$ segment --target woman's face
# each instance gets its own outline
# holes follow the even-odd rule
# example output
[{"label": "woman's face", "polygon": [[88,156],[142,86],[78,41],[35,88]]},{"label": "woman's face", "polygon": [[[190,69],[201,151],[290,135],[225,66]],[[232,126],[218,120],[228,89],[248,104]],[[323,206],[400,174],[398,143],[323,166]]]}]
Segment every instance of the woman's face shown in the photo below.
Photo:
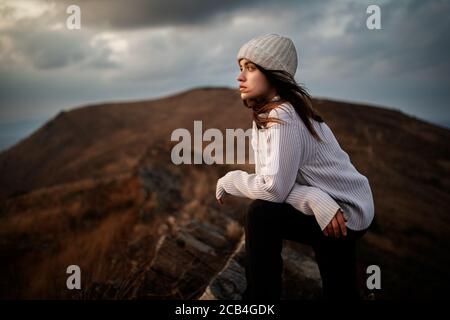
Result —
[{"label": "woman's face", "polygon": [[252,99],[262,97],[266,97],[274,95],[274,91],[271,87],[267,80],[266,76],[259,70],[256,67],[250,60],[244,58],[239,61],[240,72],[237,78],[239,85],[239,89],[242,100],[247,99]]}]

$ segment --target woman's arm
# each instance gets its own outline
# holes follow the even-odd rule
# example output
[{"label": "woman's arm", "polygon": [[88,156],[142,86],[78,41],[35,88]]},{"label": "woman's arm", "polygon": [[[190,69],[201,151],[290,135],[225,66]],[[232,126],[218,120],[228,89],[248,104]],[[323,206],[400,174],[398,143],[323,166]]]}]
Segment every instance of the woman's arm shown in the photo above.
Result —
[{"label": "woman's arm", "polygon": [[281,203],[285,201],[295,183],[299,166],[305,159],[306,153],[301,151],[305,148],[302,142],[302,130],[299,129],[299,124],[294,117],[295,109],[288,110],[277,108],[269,112],[269,117],[276,117],[285,122],[281,123],[274,123],[266,129],[264,134],[260,135],[259,151],[257,161],[263,161],[265,166],[253,174],[240,170],[231,171],[218,180],[216,190],[216,198],[220,199],[225,192],[231,195],[253,199],[259,199]]},{"label": "woman's arm", "polygon": [[290,204],[298,210],[307,215],[314,215],[322,231],[326,228],[337,212],[338,208],[342,210],[335,200],[325,192],[318,188],[310,186],[307,186],[296,183],[295,184],[285,202]]}]

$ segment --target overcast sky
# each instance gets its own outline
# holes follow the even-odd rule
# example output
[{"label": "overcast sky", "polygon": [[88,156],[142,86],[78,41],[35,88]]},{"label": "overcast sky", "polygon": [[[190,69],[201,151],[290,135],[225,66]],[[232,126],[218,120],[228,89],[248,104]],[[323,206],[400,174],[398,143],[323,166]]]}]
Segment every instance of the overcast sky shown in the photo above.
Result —
[{"label": "overcast sky", "polygon": [[[309,1],[185,1],[101,0],[79,1],[0,1],[0,148],[54,116],[62,109],[66,110],[90,103],[155,98],[198,86],[220,86],[237,87],[238,66],[235,58],[240,46],[255,36],[270,33],[277,33],[291,38],[295,43],[299,57],[296,80],[305,86],[313,96],[379,105],[399,110],[422,119],[450,127],[450,65],[449,61],[450,1],[363,1],[359,0]],[[77,4],[81,10],[81,30],[69,30],[66,26],[67,6]],[[381,30],[371,30],[366,27],[367,8],[372,3],[381,8]]]}]

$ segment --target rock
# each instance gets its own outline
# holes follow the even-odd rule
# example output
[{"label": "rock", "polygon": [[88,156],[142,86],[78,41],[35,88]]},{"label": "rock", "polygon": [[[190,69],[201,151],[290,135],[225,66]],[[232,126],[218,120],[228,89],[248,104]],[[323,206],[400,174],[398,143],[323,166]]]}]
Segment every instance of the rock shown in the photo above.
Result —
[{"label": "rock", "polygon": [[176,233],[163,236],[157,245],[155,257],[149,266],[142,271],[144,275],[140,286],[136,291],[134,296],[140,299],[195,299],[204,291],[210,280],[217,272],[221,270],[230,252],[234,252],[235,244],[224,236],[225,231],[214,226],[193,220],[191,223],[179,229]]},{"label": "rock", "polygon": [[245,254],[245,250],[244,246],[245,242],[245,237],[243,236],[239,243],[235,253],[231,256],[222,270],[210,283],[203,294],[198,300],[240,300],[246,286],[245,271],[243,264]]}]

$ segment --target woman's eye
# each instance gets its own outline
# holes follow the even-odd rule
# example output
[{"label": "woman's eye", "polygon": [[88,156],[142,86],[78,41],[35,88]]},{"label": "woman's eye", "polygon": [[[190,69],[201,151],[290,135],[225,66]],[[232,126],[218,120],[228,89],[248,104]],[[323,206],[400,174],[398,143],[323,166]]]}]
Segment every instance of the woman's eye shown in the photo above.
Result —
[{"label": "woman's eye", "polygon": [[[254,68],[253,66],[247,66],[247,68],[246,66],[247,70],[251,71],[255,69]],[[242,72],[243,69],[241,68],[238,69]]]}]

